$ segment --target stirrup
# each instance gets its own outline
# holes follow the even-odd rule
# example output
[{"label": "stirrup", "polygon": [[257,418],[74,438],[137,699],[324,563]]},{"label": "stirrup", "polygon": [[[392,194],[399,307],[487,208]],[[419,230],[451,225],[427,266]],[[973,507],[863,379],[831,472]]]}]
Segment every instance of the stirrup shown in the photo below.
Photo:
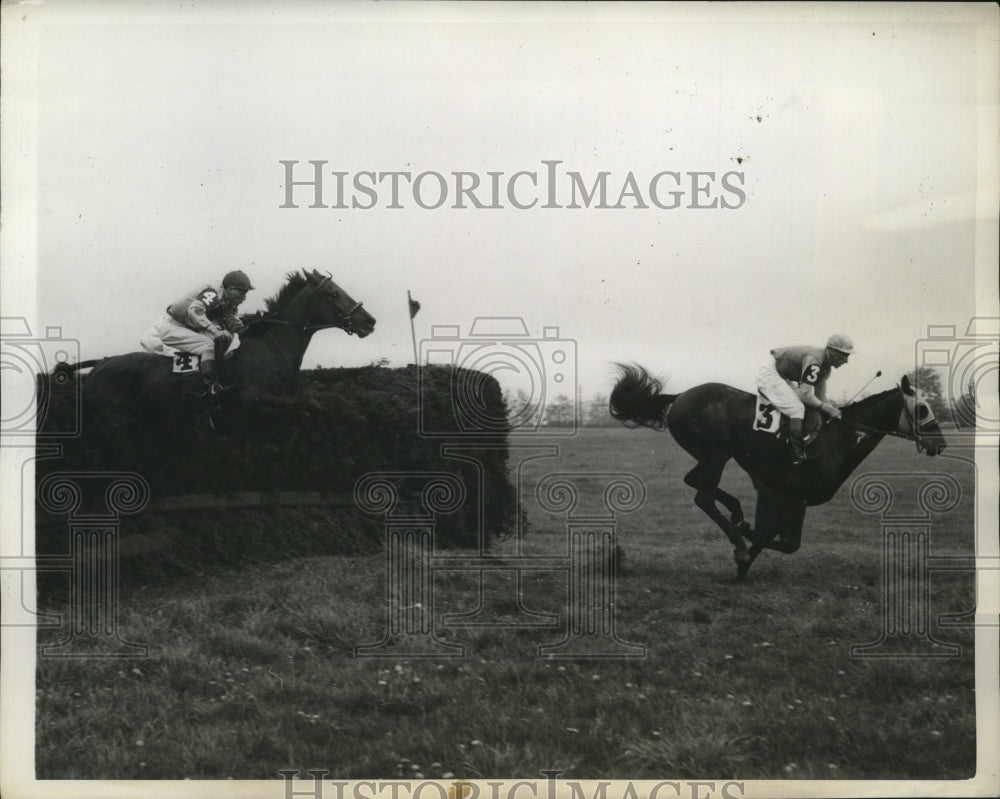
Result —
[{"label": "stirrup", "polygon": [[795,468],[800,467],[806,464],[815,458],[809,456],[809,452],[804,452],[800,454],[793,452],[792,455],[792,467]]}]

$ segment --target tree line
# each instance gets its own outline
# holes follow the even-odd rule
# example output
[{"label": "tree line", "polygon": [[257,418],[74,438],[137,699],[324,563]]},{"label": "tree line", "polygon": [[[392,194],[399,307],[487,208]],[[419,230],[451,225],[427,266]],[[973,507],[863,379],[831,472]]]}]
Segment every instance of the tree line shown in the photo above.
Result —
[{"label": "tree line", "polygon": [[[517,392],[504,391],[503,396],[509,419],[523,419],[541,414],[540,427],[565,427],[577,425],[584,427],[615,427],[620,424],[610,416],[608,406],[608,394],[600,393],[585,401],[580,393],[575,400],[566,394],[560,394],[542,407],[535,407],[539,403],[520,388]],[[953,423],[959,428],[968,429],[976,426],[978,404],[975,384],[971,379],[958,397],[951,396],[941,373],[933,367],[921,366],[908,374],[910,380],[921,392],[938,420]],[[842,404],[849,398],[845,395],[841,397]]]},{"label": "tree line", "polygon": [[599,393],[590,399],[583,399],[581,392],[575,400],[568,394],[560,393],[550,402],[543,406],[521,388],[514,392],[504,390],[504,399],[507,409],[508,418],[512,420],[537,420],[540,414],[540,427],[569,427],[573,426],[596,427],[606,427],[619,426],[620,423],[613,419],[609,412],[609,398],[607,394]]},{"label": "tree line", "polygon": [[977,387],[972,377],[962,389],[962,393],[957,396],[950,396],[949,388],[955,390],[955,386],[945,387],[941,372],[931,366],[924,366],[916,369],[908,374],[911,381],[923,395],[938,421],[953,422],[958,428],[976,428],[978,409]]}]

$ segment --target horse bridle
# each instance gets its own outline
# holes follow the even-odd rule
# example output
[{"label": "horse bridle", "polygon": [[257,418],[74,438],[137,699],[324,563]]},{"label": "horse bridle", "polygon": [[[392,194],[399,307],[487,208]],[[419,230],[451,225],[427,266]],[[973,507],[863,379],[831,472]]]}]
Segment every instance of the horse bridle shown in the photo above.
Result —
[{"label": "horse bridle", "polygon": [[920,434],[920,427],[926,423],[926,419],[922,421],[917,420],[911,412],[904,396],[903,407],[900,418],[906,417],[912,435],[902,437],[914,441],[918,452],[923,452],[926,447]]},{"label": "horse bridle", "polygon": [[[318,325],[304,325],[298,326],[302,332],[311,333],[323,329],[339,327],[352,336],[355,332],[352,315],[364,306],[362,302],[357,302],[348,310],[342,314],[341,318],[334,322]],[[280,318],[263,316],[248,323],[248,327],[259,324],[274,324],[292,327],[296,327],[292,322]],[[279,342],[269,332],[264,330],[268,337],[281,355],[290,363],[294,363],[294,359],[286,352]],[[332,275],[328,274],[317,285],[307,278],[308,283],[316,289],[316,294],[329,303],[320,290],[324,283],[329,280],[332,284]]]},{"label": "horse bridle", "polygon": [[[352,317],[359,310],[363,308],[363,302],[356,302],[352,307],[342,314],[341,318],[335,322],[319,325],[303,326],[303,330],[307,332],[314,332],[318,330],[338,327],[342,329],[351,336],[356,332]],[[310,285],[315,285],[317,296],[329,304],[332,301],[322,293],[322,286],[328,281],[332,284],[332,275],[328,274],[317,284],[310,283]]]},{"label": "horse bridle", "polygon": [[847,424],[863,432],[885,436],[890,436],[914,442],[918,452],[924,452],[925,446],[919,430],[922,423],[918,423],[910,411],[904,395],[902,410],[896,427],[902,427],[901,421],[905,418],[910,431],[909,433],[902,433],[897,430],[891,431],[882,430],[857,422],[841,419]]},{"label": "horse bridle", "polygon": [[[316,325],[302,325],[297,327],[304,332],[313,332],[324,329],[335,328],[341,328],[350,335],[356,334],[356,330],[352,318],[357,311],[363,308],[363,302],[356,302],[351,308],[341,314],[340,318],[333,322]],[[296,326],[290,321],[272,316],[264,316],[250,321],[249,326],[265,323],[289,326]],[[309,285],[316,289],[315,297],[322,298],[328,305],[331,301],[322,293],[321,288],[326,281],[334,282],[329,274],[316,284],[309,280]],[[335,308],[336,313],[341,313]]]}]

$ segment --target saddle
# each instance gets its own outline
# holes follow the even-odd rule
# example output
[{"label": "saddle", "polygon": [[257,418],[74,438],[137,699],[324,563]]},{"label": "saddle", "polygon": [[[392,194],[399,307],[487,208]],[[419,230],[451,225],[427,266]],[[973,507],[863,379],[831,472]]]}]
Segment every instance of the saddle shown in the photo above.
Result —
[{"label": "saddle", "polygon": [[[159,339],[150,336],[143,339],[143,346],[146,351],[158,355],[170,358],[172,362],[172,373],[180,375],[198,374],[202,356],[178,350],[174,347],[163,344]],[[224,370],[225,364],[232,356],[240,345],[238,334],[230,344],[224,354],[220,352],[218,346],[216,361],[220,368]]]},{"label": "saddle", "polygon": [[[789,444],[789,418],[778,410],[770,401],[758,392],[752,430],[771,435],[785,444]],[[816,408],[806,407],[803,425],[803,442],[806,449],[818,437],[823,425],[823,416]]]}]

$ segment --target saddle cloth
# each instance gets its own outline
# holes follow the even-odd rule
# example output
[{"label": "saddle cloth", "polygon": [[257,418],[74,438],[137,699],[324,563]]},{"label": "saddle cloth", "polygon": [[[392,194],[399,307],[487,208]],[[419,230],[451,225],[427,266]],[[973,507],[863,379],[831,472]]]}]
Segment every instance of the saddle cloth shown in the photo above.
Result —
[{"label": "saddle cloth", "polygon": [[[753,426],[752,430],[773,435],[780,440],[788,441],[788,417],[780,412],[768,399],[758,392],[756,402]],[[818,435],[822,427],[823,420],[821,414],[814,408],[806,407],[803,425],[803,438],[806,445],[812,442]]]},{"label": "saddle cloth", "polygon": [[[185,374],[198,371],[202,356],[184,352],[172,346],[164,344],[160,336],[164,326],[176,324],[167,317],[165,317],[150,326],[141,338],[141,345],[145,351],[173,359],[173,373]],[[240,346],[239,334],[235,334],[224,355],[227,360]]]},{"label": "saddle cloth", "polygon": [[181,352],[169,347],[163,347],[174,351],[171,353],[161,353],[165,355],[169,354],[172,359],[172,370],[174,374],[190,374],[199,372],[201,360],[201,355],[194,355],[189,353]]}]

